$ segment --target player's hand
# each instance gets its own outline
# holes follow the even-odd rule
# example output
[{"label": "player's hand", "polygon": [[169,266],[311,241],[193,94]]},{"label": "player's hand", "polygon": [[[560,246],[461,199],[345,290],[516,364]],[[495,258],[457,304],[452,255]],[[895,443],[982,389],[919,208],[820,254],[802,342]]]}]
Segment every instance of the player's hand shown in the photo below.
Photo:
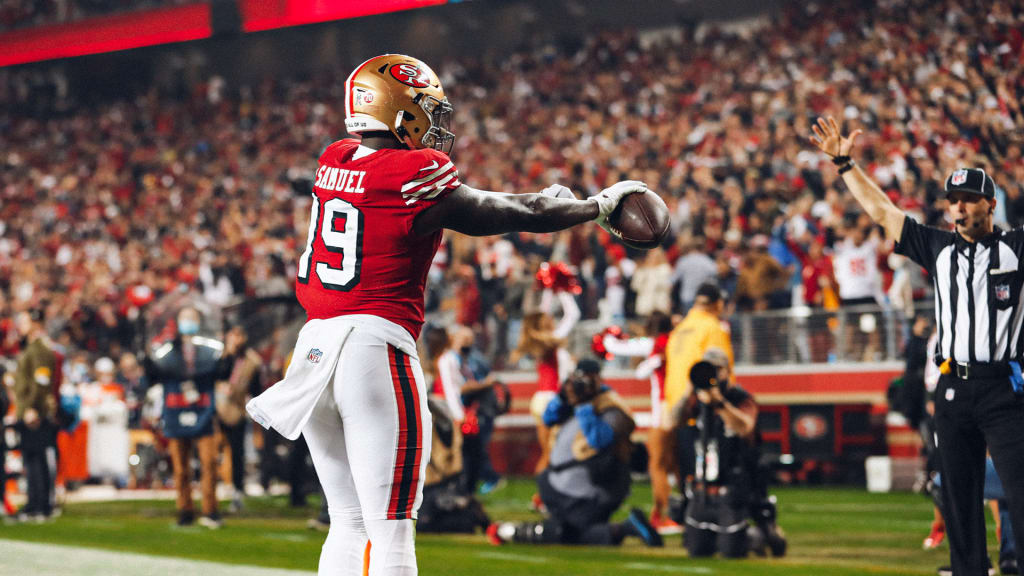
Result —
[{"label": "player's hand", "polygon": [[823,152],[833,158],[837,156],[849,156],[856,139],[863,131],[855,129],[848,137],[843,137],[835,118],[830,115],[827,120],[819,117],[816,124],[812,125],[814,135],[810,137],[811,142]]},{"label": "player's hand", "polygon": [[576,199],[576,197],[568,187],[560,184],[554,184],[540,191],[540,194],[554,198],[569,199]]},{"label": "player's hand", "polygon": [[606,219],[618,205],[624,197],[632,193],[645,191],[647,187],[645,183],[638,181],[621,181],[603,190],[598,194],[590,198],[598,203],[599,215],[594,219],[602,228],[611,233],[606,223]]},{"label": "player's hand", "polygon": [[725,398],[719,386],[714,386],[710,389],[711,405],[719,405],[724,404]]},{"label": "player's hand", "polygon": [[699,403],[706,405],[710,405],[712,402],[712,398],[711,394],[709,390],[698,389],[695,393],[696,398]]}]

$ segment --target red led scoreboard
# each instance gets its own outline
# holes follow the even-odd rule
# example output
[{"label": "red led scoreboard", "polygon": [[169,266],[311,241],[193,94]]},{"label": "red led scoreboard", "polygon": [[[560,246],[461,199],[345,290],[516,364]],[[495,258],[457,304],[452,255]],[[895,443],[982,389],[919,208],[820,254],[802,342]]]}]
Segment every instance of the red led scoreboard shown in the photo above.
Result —
[{"label": "red led scoreboard", "polygon": [[[212,36],[215,29],[210,2],[200,2],[194,4],[109,15],[67,23],[41,26],[0,33],[0,67],[43,60],[63,58],[208,38]],[[237,4],[242,31],[250,32],[372,15],[444,4],[450,0],[302,0],[239,0]]]}]

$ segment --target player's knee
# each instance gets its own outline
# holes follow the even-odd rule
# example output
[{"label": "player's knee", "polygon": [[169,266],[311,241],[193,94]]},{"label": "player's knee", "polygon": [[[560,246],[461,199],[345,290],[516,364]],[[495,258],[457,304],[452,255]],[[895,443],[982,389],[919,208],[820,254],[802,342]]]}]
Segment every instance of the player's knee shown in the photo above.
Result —
[{"label": "player's knee", "polygon": [[365,532],[366,529],[361,510],[358,506],[339,508],[329,507],[328,511],[331,521],[331,527],[336,526]]}]

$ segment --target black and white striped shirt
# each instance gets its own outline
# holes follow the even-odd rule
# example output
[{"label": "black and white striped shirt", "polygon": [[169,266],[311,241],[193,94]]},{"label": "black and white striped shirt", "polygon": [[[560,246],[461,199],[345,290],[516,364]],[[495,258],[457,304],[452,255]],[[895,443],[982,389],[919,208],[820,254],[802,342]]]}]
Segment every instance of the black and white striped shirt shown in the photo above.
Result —
[{"label": "black and white striped shirt", "polygon": [[1020,263],[1024,254],[1024,230],[1018,229],[1007,232],[997,228],[992,234],[975,243],[968,242],[956,233],[922,225],[907,216],[896,250],[925,268],[933,281],[935,289],[936,323],[938,327],[938,354],[943,358],[963,363],[986,362],[1005,362],[1024,358],[1024,340],[1021,336],[1023,306],[1019,303],[1024,270]]}]

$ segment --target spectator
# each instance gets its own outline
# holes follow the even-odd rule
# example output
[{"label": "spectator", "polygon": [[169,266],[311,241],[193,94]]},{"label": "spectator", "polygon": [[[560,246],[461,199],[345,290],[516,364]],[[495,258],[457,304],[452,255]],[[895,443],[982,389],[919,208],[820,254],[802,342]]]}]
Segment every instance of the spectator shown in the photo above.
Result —
[{"label": "spectator", "polygon": [[813,362],[823,362],[827,360],[834,345],[827,318],[820,313],[824,310],[833,310],[839,305],[831,257],[824,251],[825,239],[818,236],[808,243],[807,252],[797,249],[797,257],[801,260],[802,290],[804,304],[820,312],[807,319],[807,344],[803,358]]},{"label": "spectator", "polygon": [[196,308],[184,307],[178,313],[174,338],[153,351],[146,359],[146,374],[148,379],[163,386],[163,411],[162,420],[164,435],[168,438],[177,495],[178,524],[184,526],[195,522],[192,495],[192,473],[191,464],[193,448],[198,452],[200,464],[202,503],[202,515],[199,524],[212,529],[218,528],[223,524],[217,508],[216,489],[216,442],[214,434],[215,395],[214,388],[216,380],[228,378],[241,343],[237,337],[230,339],[222,349],[219,342],[198,336],[201,328],[201,317]]},{"label": "spectator", "polygon": [[15,320],[15,327],[28,344],[18,358],[15,385],[16,420],[21,439],[20,447],[27,484],[28,500],[19,513],[19,518],[23,520],[43,521],[49,519],[53,511],[51,496],[54,490],[54,473],[48,460],[56,455],[56,396],[53,392],[58,366],[58,358],[47,338],[42,324],[43,318],[41,309],[35,308],[27,312],[20,313]]},{"label": "spectator", "polygon": [[0,377],[0,519],[6,520],[14,515],[16,509],[8,502],[6,490],[7,477],[6,468],[6,456],[7,452],[6,433],[9,412],[11,407],[10,396],[7,389],[9,385],[8,381],[13,381],[13,375],[6,371],[6,367],[0,367],[4,370]]},{"label": "spectator", "polygon": [[706,282],[715,280],[719,270],[714,260],[702,250],[703,239],[681,236],[679,242],[681,249],[681,255],[676,261],[672,281],[679,286],[678,290],[679,300],[681,304],[681,311],[684,315],[693,304],[698,287]]},{"label": "spectator", "polygon": [[605,291],[604,298],[599,301],[598,306],[600,310],[599,319],[602,324],[623,324],[626,316],[627,289],[630,285],[632,275],[636,268],[635,262],[628,257],[624,248],[619,245],[609,246],[609,264],[604,273]]},{"label": "spectator", "polygon": [[130,439],[128,428],[128,413],[124,398],[124,390],[115,379],[115,366],[111,358],[101,357],[94,365],[95,381],[81,386],[82,394],[81,419],[88,424],[87,443],[87,456],[89,476],[93,478],[114,480],[119,485],[124,485],[128,477]]},{"label": "spectator", "polygon": [[476,528],[487,529],[491,523],[479,501],[471,494],[466,494],[461,487],[462,459],[462,433],[460,427],[450,416],[447,405],[435,396],[428,399],[433,429],[430,459],[427,465],[422,503],[417,524],[417,531],[440,533],[474,533]]},{"label": "spectator", "polygon": [[[843,307],[879,306],[884,299],[878,265],[879,240],[864,224],[849,220],[844,228],[844,240],[836,245],[833,259],[840,301]],[[862,351],[862,356],[865,361],[873,360],[880,344],[880,315],[858,310],[848,314],[845,333],[846,349],[842,356],[851,359],[856,351]]]},{"label": "spectator", "polygon": [[643,261],[633,274],[631,282],[631,287],[636,294],[635,309],[635,315],[645,319],[656,312],[668,315],[671,311],[671,301],[672,267],[668,264],[664,251],[660,248],[654,248],[648,252]]},{"label": "spectator", "polygon": [[[474,373],[471,358],[474,333],[466,326],[455,326],[449,336],[445,333],[448,343],[437,360],[433,392],[447,404],[447,414],[461,428],[464,472],[464,492],[471,494],[476,491],[478,482],[482,480],[481,493],[488,493],[498,486],[500,478],[493,468],[488,450],[497,412],[497,403],[493,390],[494,380],[485,374]],[[431,339],[443,337],[439,333],[430,335]]]},{"label": "spectator", "polygon": [[142,415],[145,399],[149,385],[144,372],[135,355],[126,351],[119,359],[119,373],[117,377],[117,382],[123,391],[123,395],[128,409],[129,421],[128,428],[134,430],[142,427],[143,420]]},{"label": "spectator", "polygon": [[779,302],[785,299],[788,275],[784,268],[768,252],[770,240],[766,235],[756,235],[751,240],[739,270],[735,297],[738,307],[746,310],[761,311],[776,307]]},{"label": "spectator", "polygon": [[242,509],[245,490],[245,439],[248,420],[245,416],[245,404],[252,390],[258,389],[263,361],[257,352],[248,346],[248,335],[241,326],[234,326],[226,333],[226,349],[233,349],[238,351],[226,380],[217,382],[216,395],[217,417],[219,428],[227,443],[230,466],[230,481],[234,491],[232,498],[231,511],[238,512]]}]

